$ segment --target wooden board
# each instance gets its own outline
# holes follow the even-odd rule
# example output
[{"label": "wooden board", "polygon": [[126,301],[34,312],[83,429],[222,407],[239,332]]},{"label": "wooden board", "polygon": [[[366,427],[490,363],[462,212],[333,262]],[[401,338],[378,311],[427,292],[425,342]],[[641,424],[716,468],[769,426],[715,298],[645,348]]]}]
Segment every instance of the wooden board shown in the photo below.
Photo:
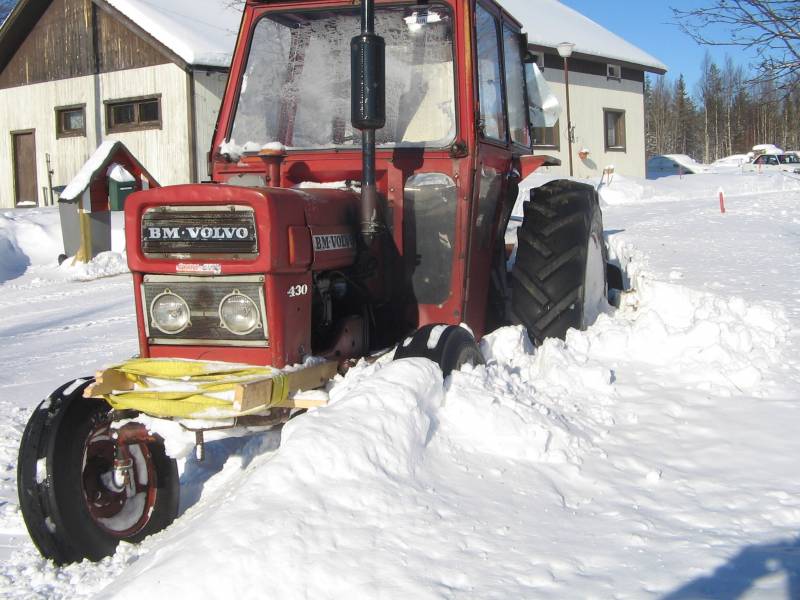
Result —
[{"label": "wooden board", "polygon": [[114,369],[109,369],[96,372],[95,381],[84,390],[83,396],[87,398],[94,398],[101,397],[114,391],[125,391],[134,389],[133,383],[122,373]]},{"label": "wooden board", "polygon": [[[263,379],[236,386],[234,396],[234,410],[241,412],[270,407],[273,384],[272,378]],[[288,391],[290,395],[296,392],[316,389],[324,385],[338,372],[338,365],[334,362],[327,362],[297,371],[286,373]],[[290,408],[311,408],[328,404],[324,399],[294,399],[290,397],[284,401],[272,406]]]}]

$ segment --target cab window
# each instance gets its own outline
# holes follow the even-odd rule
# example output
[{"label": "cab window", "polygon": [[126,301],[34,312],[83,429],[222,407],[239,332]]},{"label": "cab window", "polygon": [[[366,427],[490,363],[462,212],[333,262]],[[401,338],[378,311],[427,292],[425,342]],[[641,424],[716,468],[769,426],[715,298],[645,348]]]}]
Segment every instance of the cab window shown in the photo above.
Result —
[{"label": "cab window", "polygon": [[525,94],[525,82],[524,67],[520,35],[505,25],[503,31],[503,37],[505,64],[505,78],[508,103],[508,120],[510,133],[512,141],[523,146],[530,146],[530,135],[526,113],[527,109]]},{"label": "cab window", "polygon": [[477,25],[477,43],[480,115],[482,132],[485,137],[506,141],[507,136],[503,105],[502,82],[498,24],[495,18],[485,9],[478,4],[476,17]]}]

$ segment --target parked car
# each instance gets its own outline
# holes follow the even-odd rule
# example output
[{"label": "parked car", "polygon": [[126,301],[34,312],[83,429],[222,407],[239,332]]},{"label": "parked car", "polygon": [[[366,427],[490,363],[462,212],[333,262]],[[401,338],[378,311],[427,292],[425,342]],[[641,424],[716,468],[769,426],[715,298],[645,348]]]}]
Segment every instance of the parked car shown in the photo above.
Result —
[{"label": "parked car", "polygon": [[800,173],[800,158],[794,153],[786,153],[784,154],[765,154],[755,157],[752,162],[742,166],[743,171],[750,172],[766,172],[783,171],[787,172]]},{"label": "parked car", "polygon": [[682,154],[670,154],[666,155],[657,155],[650,158],[646,164],[646,175],[647,179],[656,179],[667,176],[695,174],[707,172],[707,166],[699,163],[690,156]]}]

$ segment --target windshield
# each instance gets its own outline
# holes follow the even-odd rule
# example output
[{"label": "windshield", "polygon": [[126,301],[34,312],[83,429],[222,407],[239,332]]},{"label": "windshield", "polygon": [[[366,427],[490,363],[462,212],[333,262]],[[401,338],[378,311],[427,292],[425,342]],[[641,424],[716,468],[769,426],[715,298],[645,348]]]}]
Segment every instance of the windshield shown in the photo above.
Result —
[{"label": "windshield", "polygon": [[[225,147],[233,153],[254,152],[272,144],[281,144],[290,149],[355,148],[361,145],[361,133],[350,124],[350,40],[361,32],[358,8],[268,13],[256,24],[233,125]],[[447,146],[455,140],[456,122],[451,15],[447,6],[434,3],[421,7],[376,7],[375,31],[386,41],[386,126],[375,134],[380,146]]]}]

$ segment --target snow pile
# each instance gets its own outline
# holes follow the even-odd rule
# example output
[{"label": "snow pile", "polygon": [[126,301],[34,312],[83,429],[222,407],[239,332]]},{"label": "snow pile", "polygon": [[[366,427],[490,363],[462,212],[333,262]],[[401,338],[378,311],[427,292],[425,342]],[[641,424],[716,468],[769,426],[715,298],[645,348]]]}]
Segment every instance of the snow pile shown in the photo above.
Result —
[{"label": "snow pile", "polygon": [[23,274],[29,266],[55,265],[57,256],[62,252],[60,225],[56,209],[33,209],[27,210],[8,211],[0,214],[0,284]]},{"label": "snow pile", "polygon": [[[123,598],[139,598],[142,594],[211,597],[251,597],[253,589],[270,590],[267,596],[279,598],[324,598],[359,589],[358,597],[376,597],[386,584],[386,572],[377,572],[369,565],[387,564],[387,549],[395,549],[391,539],[376,539],[383,525],[412,507],[397,496],[400,490],[416,487],[415,479],[436,426],[436,410],[442,399],[442,378],[438,367],[422,359],[410,359],[383,365],[362,366],[332,390],[333,405],[292,420],[283,430],[280,454],[256,455],[234,486],[228,488],[225,501],[204,511],[200,528],[193,517],[178,523],[168,537],[162,533],[158,551],[142,556],[103,594]],[[263,576],[267,573],[281,573],[279,577]],[[357,584],[351,575],[360,571]]]},{"label": "snow pile", "polygon": [[115,276],[129,272],[126,255],[123,253],[109,251],[100,253],[87,263],[74,262],[72,258],[65,260],[60,267],[60,271],[67,276],[68,279],[76,281],[88,281],[96,279]]}]

